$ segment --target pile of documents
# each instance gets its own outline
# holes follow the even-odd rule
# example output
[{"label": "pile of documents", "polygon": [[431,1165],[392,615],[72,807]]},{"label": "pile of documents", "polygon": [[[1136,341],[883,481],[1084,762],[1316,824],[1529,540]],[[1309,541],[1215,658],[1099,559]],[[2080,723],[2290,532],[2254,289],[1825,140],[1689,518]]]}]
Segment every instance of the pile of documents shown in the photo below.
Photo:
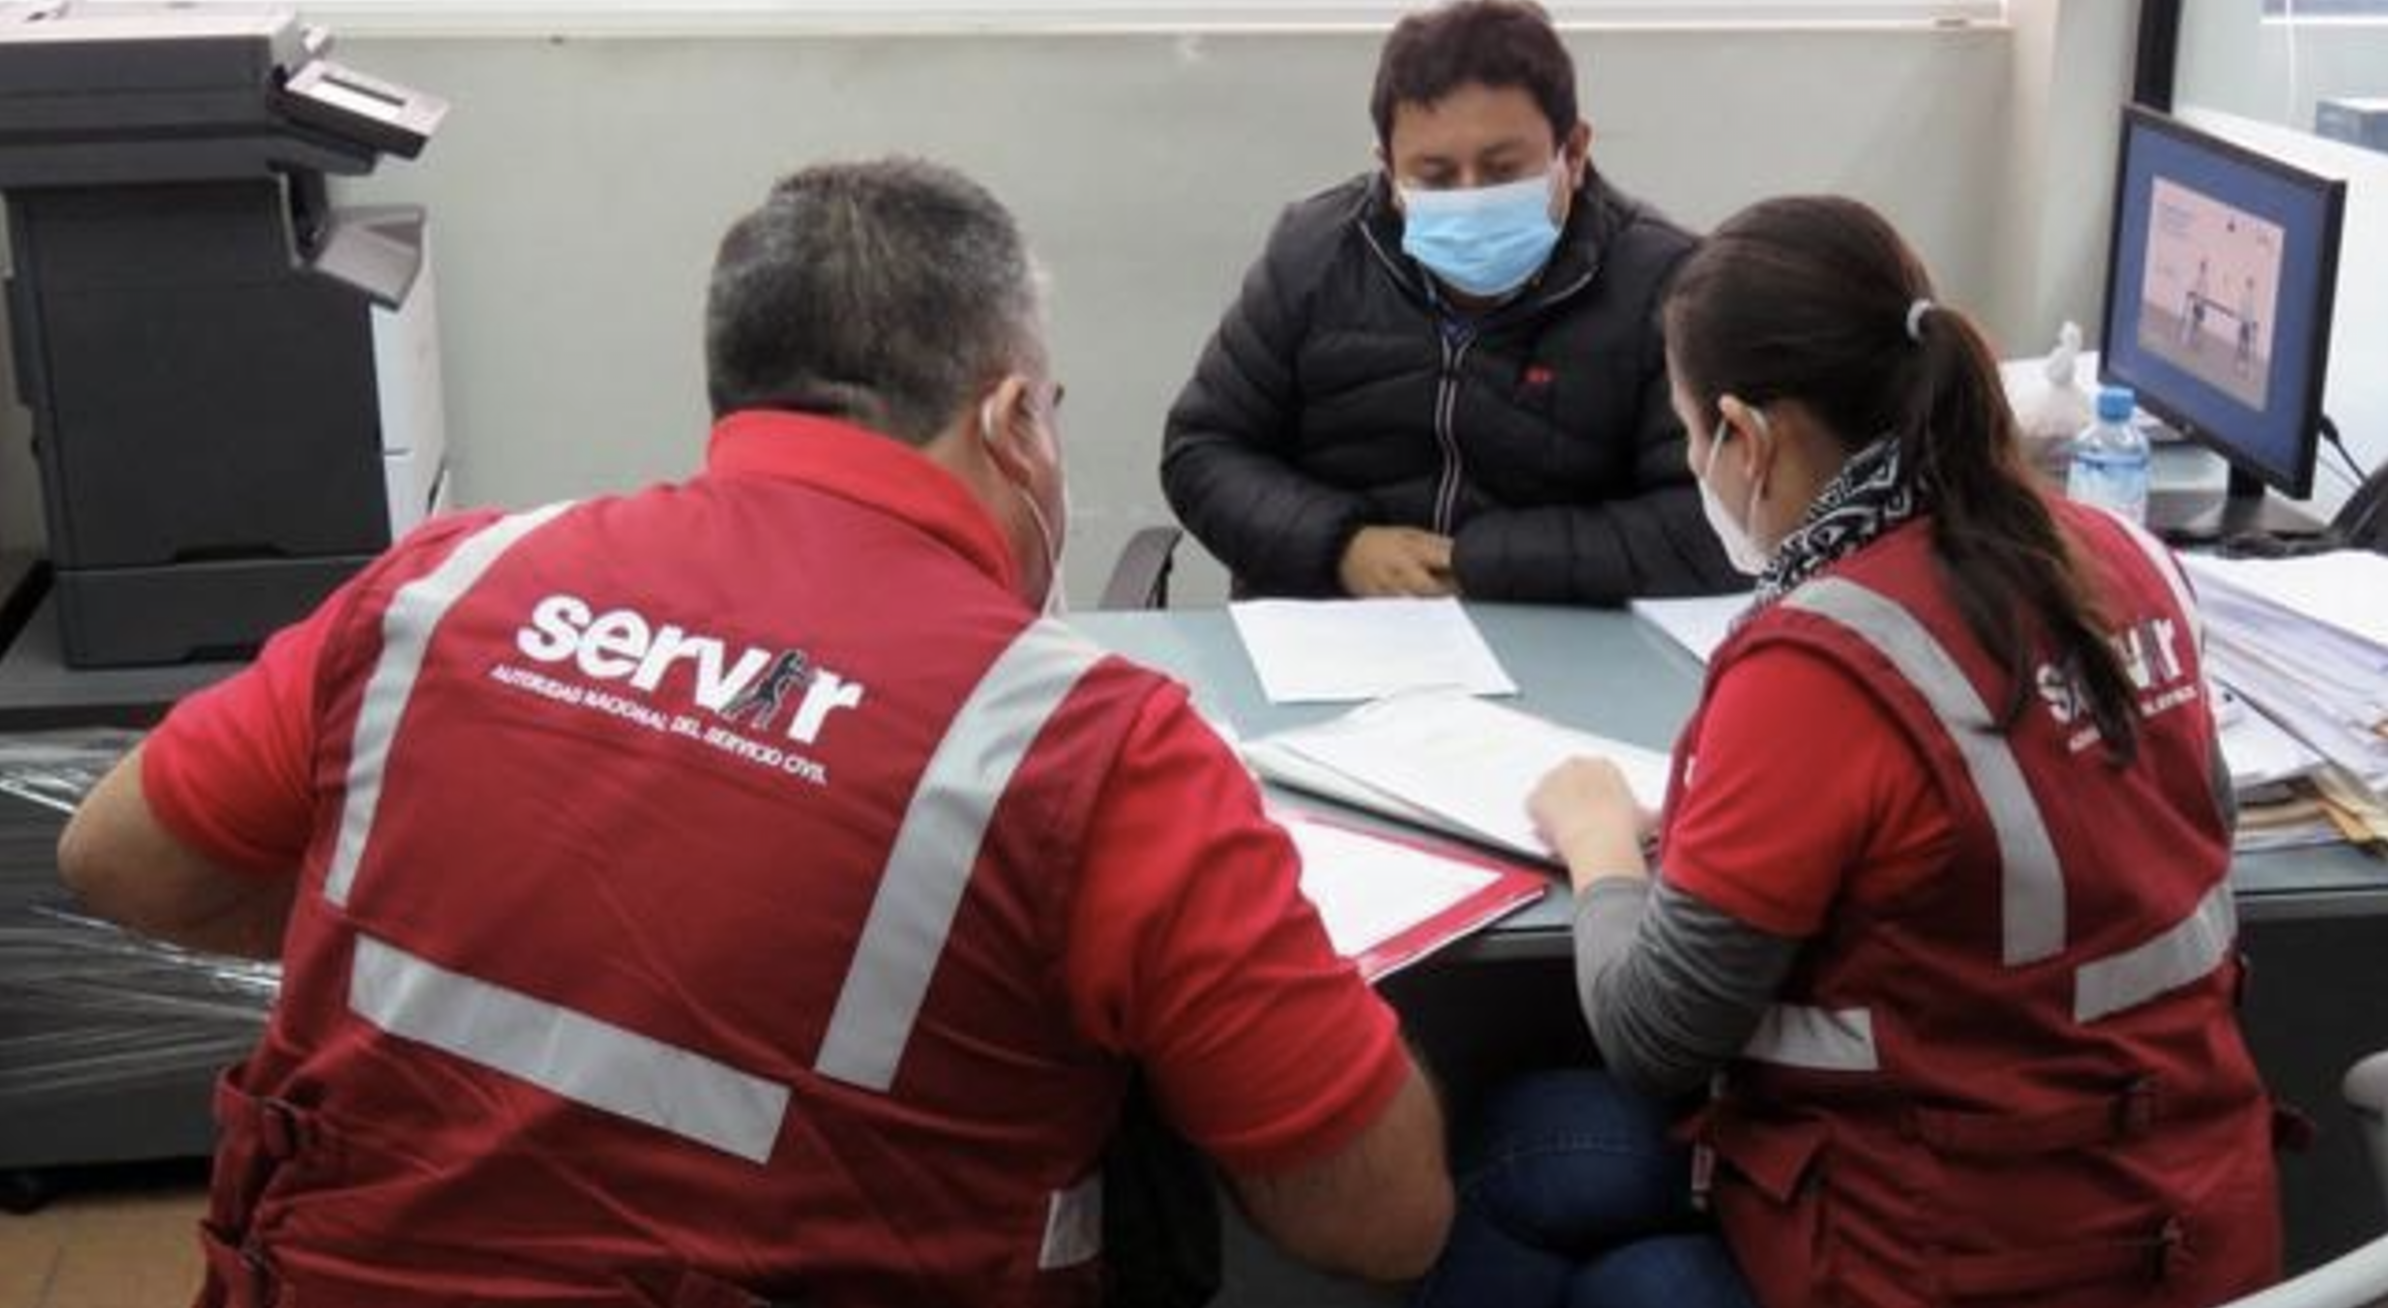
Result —
[{"label": "pile of documents", "polygon": [[2226,756],[2242,801],[2242,849],[2344,840],[2360,843],[2388,840],[2388,661],[2388,556],[2347,551],[2283,559],[2235,559],[2196,555],[2184,557],[2199,590],[2209,675],[2240,703],[2224,701],[2220,715]]},{"label": "pile of documents", "polygon": [[1525,803],[1542,776],[1572,756],[1607,757],[1620,767],[1640,804],[1655,809],[1663,799],[1669,763],[1665,754],[1567,728],[1514,709],[1484,702],[1455,689],[1434,689],[1387,696],[1324,723],[1283,731],[1245,742],[1242,752],[1253,769],[1268,780],[1546,863],[1553,855],[1536,830]]},{"label": "pile of documents", "polygon": [[[1370,599],[1335,601],[1256,601],[1231,605],[1230,615],[1267,699],[1277,704],[1365,701],[1341,718],[1243,743],[1246,761],[1265,778],[1409,824],[1458,836],[1539,862],[1551,859],[1526,810],[1526,798],[1545,772],[1571,754],[1599,752],[1605,743],[1473,697],[1516,694],[1516,685],[1457,600]],[[1301,889],[1316,907],[1335,947],[1374,981],[1545,895],[1550,882],[1542,873],[1511,868],[1452,843],[1405,836],[1280,806],[1277,813],[1302,855]],[[1664,783],[1665,758],[1634,750],[1648,798],[1654,804]]]}]

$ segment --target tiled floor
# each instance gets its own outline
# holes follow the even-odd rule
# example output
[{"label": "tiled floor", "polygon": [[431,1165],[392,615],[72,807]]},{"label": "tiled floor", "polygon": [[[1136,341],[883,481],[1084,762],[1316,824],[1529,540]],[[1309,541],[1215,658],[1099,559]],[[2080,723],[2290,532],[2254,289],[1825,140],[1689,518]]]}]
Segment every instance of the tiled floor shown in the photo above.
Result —
[{"label": "tiled floor", "polygon": [[204,1205],[204,1180],[193,1168],[67,1173],[57,1196],[32,1214],[0,1213],[0,1308],[179,1308],[190,1303],[198,1282],[200,1261],[193,1231]]}]

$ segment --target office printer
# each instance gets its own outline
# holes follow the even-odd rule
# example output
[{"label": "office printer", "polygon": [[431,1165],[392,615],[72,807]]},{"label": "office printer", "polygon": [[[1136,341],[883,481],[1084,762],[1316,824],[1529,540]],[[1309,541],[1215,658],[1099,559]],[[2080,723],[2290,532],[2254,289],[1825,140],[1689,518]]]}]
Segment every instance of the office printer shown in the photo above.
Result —
[{"label": "office printer", "polygon": [[0,174],[13,268],[5,290],[18,391],[32,412],[62,657],[74,668],[165,663],[243,653],[314,604],[428,510],[442,487],[444,436],[426,215],[417,207],[339,210],[327,203],[326,177],[369,173],[384,154],[415,157],[438,128],[444,103],[331,61],[328,38],[283,7],[155,4],[0,3]]}]

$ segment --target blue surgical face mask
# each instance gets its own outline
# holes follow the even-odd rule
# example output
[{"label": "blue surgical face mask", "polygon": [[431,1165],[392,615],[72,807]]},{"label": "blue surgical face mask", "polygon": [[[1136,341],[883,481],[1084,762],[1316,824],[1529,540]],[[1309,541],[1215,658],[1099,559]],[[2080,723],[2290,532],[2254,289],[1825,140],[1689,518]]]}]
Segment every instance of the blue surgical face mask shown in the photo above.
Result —
[{"label": "blue surgical face mask", "polygon": [[1563,170],[1556,162],[1551,171],[1516,182],[1468,190],[1434,190],[1398,186],[1404,213],[1403,250],[1443,281],[1465,293],[1485,297],[1503,296],[1526,283],[1548,261],[1561,230],[1552,215],[1554,176]]}]

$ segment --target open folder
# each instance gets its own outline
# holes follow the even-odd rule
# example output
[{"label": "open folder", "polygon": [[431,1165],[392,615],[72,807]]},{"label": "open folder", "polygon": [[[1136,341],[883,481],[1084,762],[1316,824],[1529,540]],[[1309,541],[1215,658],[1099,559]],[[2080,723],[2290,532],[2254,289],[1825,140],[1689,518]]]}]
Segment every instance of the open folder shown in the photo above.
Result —
[{"label": "open folder", "polygon": [[1669,759],[1655,751],[1572,729],[1446,688],[1388,696],[1323,723],[1282,731],[1244,742],[1243,755],[1256,772],[1269,781],[1432,829],[1451,833],[1529,858],[1548,861],[1554,856],[1535,830],[1526,803],[1537,783],[1559,764],[1574,756],[1606,757],[1620,766],[1638,802],[1654,810],[1664,799]]},{"label": "open folder", "polygon": [[1374,982],[1474,932],[1518,908],[1541,900],[1551,882],[1543,875],[1501,865],[1473,852],[1357,828],[1322,816],[1280,806],[1271,813],[1290,834],[1302,858],[1301,889],[1316,908],[1338,953],[1353,960],[1365,978]]}]

